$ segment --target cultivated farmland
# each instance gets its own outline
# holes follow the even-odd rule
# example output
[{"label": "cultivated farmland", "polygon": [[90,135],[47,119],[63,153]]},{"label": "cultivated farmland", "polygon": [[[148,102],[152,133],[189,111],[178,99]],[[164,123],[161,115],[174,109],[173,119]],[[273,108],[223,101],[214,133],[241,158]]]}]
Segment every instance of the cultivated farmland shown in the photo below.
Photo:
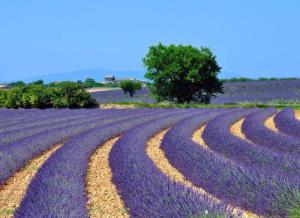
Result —
[{"label": "cultivated farmland", "polygon": [[[259,102],[264,103],[281,100],[288,101],[300,101],[300,80],[276,80],[272,81],[258,81],[236,82],[224,82],[224,94],[218,94],[217,97],[211,99],[211,103],[216,104],[228,104],[232,103],[255,102]],[[125,95],[122,90],[112,90],[97,92],[93,92],[92,95],[99,103],[122,102],[135,102],[154,103],[155,99],[151,97],[150,92],[145,86],[144,88],[136,93],[132,99],[129,95]]]},{"label": "cultivated farmland", "polygon": [[300,119],[300,113],[289,108],[279,111],[274,108],[262,109],[253,108],[217,109],[114,109],[102,110],[98,109],[58,110],[51,109],[43,110],[12,110],[0,109],[0,217],[170,217],[298,217],[300,212]]}]

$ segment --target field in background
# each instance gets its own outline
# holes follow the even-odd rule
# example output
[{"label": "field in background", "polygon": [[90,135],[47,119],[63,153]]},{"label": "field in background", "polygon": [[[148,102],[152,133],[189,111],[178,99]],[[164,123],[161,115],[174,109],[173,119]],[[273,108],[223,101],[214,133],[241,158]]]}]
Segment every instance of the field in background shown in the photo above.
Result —
[{"label": "field in background", "polygon": [[[233,104],[249,102],[255,102],[266,103],[274,101],[283,101],[287,102],[289,101],[300,102],[300,80],[276,80],[274,81],[258,81],[236,82],[228,82],[224,83],[224,94],[219,95],[210,102],[213,104]],[[136,102],[151,103],[155,103],[155,101],[150,95],[150,91],[146,88],[141,89],[143,90],[137,92],[135,96],[132,98],[122,92],[122,90],[113,90],[97,92],[93,92],[92,95],[99,103],[124,102]]]}]

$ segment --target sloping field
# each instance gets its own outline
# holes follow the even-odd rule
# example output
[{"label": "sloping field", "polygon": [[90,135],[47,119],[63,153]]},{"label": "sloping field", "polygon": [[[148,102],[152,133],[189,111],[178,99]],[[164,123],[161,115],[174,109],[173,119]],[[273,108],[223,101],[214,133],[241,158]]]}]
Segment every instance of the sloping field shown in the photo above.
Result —
[{"label": "sloping field", "polygon": [[10,110],[0,109],[0,217],[159,217],[300,217],[300,128],[299,113],[287,108],[281,111],[270,109],[115,109],[101,110],[96,109],[68,110]]},{"label": "sloping field", "polygon": [[[267,103],[267,102],[283,100],[286,101],[300,101],[300,80],[278,80],[274,81],[259,81],[237,82],[224,82],[224,94],[220,94],[216,97],[211,99],[211,103],[216,104],[229,104],[233,103],[254,102]],[[134,97],[129,97],[129,95],[125,95],[122,90],[118,90],[96,91],[91,94],[99,103],[124,102],[137,102],[154,103],[155,101],[151,96],[150,91],[145,87],[134,95]]]}]

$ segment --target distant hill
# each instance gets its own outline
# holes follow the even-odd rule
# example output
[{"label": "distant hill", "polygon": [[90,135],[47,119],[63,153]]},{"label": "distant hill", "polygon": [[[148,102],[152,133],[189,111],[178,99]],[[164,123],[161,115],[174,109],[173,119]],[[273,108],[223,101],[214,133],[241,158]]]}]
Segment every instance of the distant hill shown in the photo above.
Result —
[{"label": "distant hill", "polygon": [[[104,81],[104,77],[107,75],[113,75],[118,78],[128,78],[145,79],[144,77],[145,71],[142,70],[138,71],[117,71],[104,69],[98,68],[100,69],[90,69],[74,71],[63,73],[58,73],[36,76],[22,79],[18,79],[28,83],[37,80],[41,79],[48,83],[55,81],[71,81],[84,80],[87,78],[92,78],[99,82]],[[241,75],[234,73],[225,72],[221,72],[220,74],[220,78],[224,79],[228,78],[237,77],[241,77]],[[8,82],[12,82],[10,81],[5,81]]]},{"label": "distant hill", "polygon": [[139,79],[143,79],[144,77],[144,71],[115,71],[103,69],[89,69],[85,70],[81,70],[64,73],[59,73],[44,75],[31,77],[29,78],[22,79],[22,81],[26,82],[30,82],[41,79],[45,81],[47,83],[55,81],[71,81],[84,80],[87,78],[92,78],[96,80],[97,81],[104,81],[104,77],[107,75],[113,75],[118,78],[124,78],[131,77]]}]

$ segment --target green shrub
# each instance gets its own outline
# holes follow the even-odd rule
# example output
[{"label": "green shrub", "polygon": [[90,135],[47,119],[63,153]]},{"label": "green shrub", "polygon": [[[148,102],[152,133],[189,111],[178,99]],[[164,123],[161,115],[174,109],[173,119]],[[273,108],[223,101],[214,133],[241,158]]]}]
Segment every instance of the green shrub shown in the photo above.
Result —
[{"label": "green shrub", "polygon": [[7,91],[5,90],[0,90],[0,107],[4,107],[5,106],[5,102],[7,94]]},{"label": "green shrub", "polygon": [[4,105],[5,107],[9,108],[13,108],[15,109],[23,107],[22,100],[22,96],[25,91],[26,91],[26,87],[24,86],[18,86],[12,89],[7,91],[6,98]]},{"label": "green shrub", "polygon": [[80,84],[75,83],[71,82],[63,82],[57,87],[51,89],[51,101],[53,105],[53,107],[60,108],[66,108],[64,107],[73,108],[78,108],[82,107],[86,108],[93,107],[97,105],[97,103],[88,92],[85,91]]},{"label": "green shrub", "polygon": [[22,87],[27,85],[22,81],[16,81],[18,82],[14,82],[7,84],[11,87],[18,87],[22,86]]},{"label": "green shrub", "polygon": [[51,95],[50,90],[41,85],[31,85],[27,88],[26,92],[23,93],[22,98],[22,103],[24,108],[38,108],[42,109],[44,108],[48,108],[52,106],[51,101]]},{"label": "green shrub", "polygon": [[95,79],[89,78],[88,78],[84,81],[83,86],[86,88],[100,87],[102,84],[96,82]]},{"label": "green shrub", "polygon": [[80,84],[69,82],[65,82],[56,87],[52,88],[41,85],[32,84],[25,86],[18,86],[12,89],[8,90],[2,90],[0,93],[0,106],[11,108],[39,108],[41,109],[54,107],[59,108],[80,108],[82,107],[87,108],[96,106],[98,104],[96,102],[88,92],[86,92]]},{"label": "green shrub", "polygon": [[125,94],[129,93],[132,98],[133,96],[137,90],[141,90],[142,86],[142,83],[138,81],[126,80],[122,81],[121,80],[120,86]]}]

